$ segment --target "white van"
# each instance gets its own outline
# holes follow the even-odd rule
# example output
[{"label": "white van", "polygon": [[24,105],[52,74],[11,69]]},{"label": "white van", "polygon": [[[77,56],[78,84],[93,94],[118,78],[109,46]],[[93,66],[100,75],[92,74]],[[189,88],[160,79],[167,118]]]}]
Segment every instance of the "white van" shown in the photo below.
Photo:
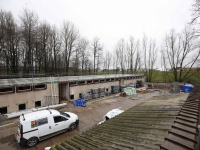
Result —
[{"label": "white van", "polygon": [[77,115],[73,113],[67,112],[60,112],[56,110],[48,109],[49,110],[44,110],[26,114],[20,116],[19,121],[18,129],[16,137],[19,144],[24,145],[28,145],[26,146],[31,147],[37,144],[38,142],[53,136],[59,134],[68,130],[72,131],[72,130],[76,129],[77,125],[79,124],[79,120]]}]

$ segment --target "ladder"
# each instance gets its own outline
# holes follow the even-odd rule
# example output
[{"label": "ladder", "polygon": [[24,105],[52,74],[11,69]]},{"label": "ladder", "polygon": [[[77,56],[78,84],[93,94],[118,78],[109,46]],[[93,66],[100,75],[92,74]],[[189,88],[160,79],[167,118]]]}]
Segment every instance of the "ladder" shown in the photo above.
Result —
[{"label": "ladder", "polygon": [[51,86],[52,100],[52,104],[53,106],[56,102],[55,101],[56,96],[55,91],[54,79],[55,78],[50,76]]}]

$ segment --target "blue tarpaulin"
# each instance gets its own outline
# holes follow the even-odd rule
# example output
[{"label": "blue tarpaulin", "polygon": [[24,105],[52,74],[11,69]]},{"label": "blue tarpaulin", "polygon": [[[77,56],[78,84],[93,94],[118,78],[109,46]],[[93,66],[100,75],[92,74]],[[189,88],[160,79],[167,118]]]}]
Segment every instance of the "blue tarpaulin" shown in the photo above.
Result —
[{"label": "blue tarpaulin", "polygon": [[186,93],[190,93],[192,89],[194,86],[193,84],[184,83],[184,85],[181,89],[181,92]]},{"label": "blue tarpaulin", "polygon": [[195,86],[193,84],[185,83],[184,82],[184,86],[187,86],[193,88]]},{"label": "blue tarpaulin", "polygon": [[82,99],[79,99],[74,101],[74,106],[81,106],[86,107],[86,101]]}]

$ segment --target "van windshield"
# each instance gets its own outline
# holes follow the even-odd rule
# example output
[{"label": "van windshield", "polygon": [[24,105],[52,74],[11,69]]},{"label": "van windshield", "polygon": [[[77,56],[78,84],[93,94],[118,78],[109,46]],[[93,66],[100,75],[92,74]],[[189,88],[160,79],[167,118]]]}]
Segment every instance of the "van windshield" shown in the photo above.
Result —
[{"label": "van windshield", "polygon": [[70,115],[66,113],[61,112],[59,111],[61,115],[65,116],[69,118],[70,118]]}]

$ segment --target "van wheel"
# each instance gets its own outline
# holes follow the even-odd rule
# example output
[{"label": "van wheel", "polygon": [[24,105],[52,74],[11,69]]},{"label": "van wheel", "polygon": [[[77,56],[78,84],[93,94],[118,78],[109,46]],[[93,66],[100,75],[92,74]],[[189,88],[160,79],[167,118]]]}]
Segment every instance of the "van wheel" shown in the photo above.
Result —
[{"label": "van wheel", "polygon": [[30,138],[27,142],[27,146],[30,147],[34,146],[38,143],[38,139],[35,137]]},{"label": "van wheel", "polygon": [[76,123],[72,123],[71,125],[70,123],[69,130],[72,131],[76,129]]}]

